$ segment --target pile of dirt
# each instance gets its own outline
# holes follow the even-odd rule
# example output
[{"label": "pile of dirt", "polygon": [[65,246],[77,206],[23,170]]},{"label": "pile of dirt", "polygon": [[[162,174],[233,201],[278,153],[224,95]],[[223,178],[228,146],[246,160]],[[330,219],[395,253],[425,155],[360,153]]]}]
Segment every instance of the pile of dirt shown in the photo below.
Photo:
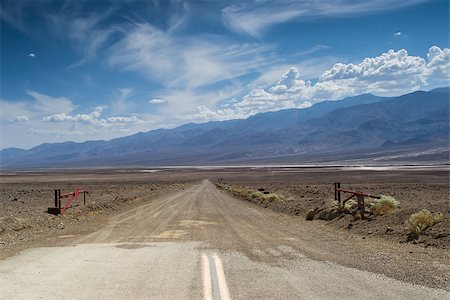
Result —
[{"label": "pile of dirt", "polygon": [[[434,247],[447,249],[450,243],[449,210],[448,202],[449,184],[435,184],[431,183],[417,184],[397,183],[349,184],[342,187],[347,189],[364,192],[374,195],[388,195],[393,197],[401,203],[393,211],[382,215],[367,215],[363,220],[355,214],[356,210],[352,211],[336,208],[334,201],[334,187],[332,183],[307,184],[277,183],[248,183],[244,185],[233,182],[229,183],[222,182],[217,186],[231,193],[236,197],[250,201],[269,209],[286,214],[300,216],[313,221],[323,223],[364,237],[378,237],[400,243],[411,243],[420,244],[426,247]],[[406,224],[410,215],[424,208],[432,212],[441,213],[444,217],[443,221],[428,228],[420,235],[411,234]],[[251,196],[253,191],[262,191],[279,195],[281,200],[275,201]]]}]

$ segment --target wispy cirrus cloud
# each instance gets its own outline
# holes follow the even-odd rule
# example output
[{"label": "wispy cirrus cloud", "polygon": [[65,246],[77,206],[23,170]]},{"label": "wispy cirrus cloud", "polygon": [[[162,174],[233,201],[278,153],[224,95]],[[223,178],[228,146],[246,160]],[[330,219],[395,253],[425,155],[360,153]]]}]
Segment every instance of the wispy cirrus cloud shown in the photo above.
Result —
[{"label": "wispy cirrus cloud", "polygon": [[69,99],[64,97],[53,97],[31,90],[26,93],[32,99],[24,100],[8,101],[4,99],[0,100],[0,105],[2,108],[0,111],[0,120],[13,122],[16,116],[26,116],[30,119],[38,118],[43,115],[56,113],[59,112],[68,113],[76,109],[77,106]]},{"label": "wispy cirrus cloud", "polygon": [[170,88],[196,88],[213,84],[225,80],[230,80],[254,71],[260,70],[279,61],[271,56],[272,47],[253,44],[240,44],[218,36],[184,36],[172,35],[157,28],[147,23],[142,23],[131,27],[122,39],[110,48],[109,62],[112,66],[122,70],[139,72],[151,80],[159,82]]},{"label": "wispy cirrus cloud", "polygon": [[117,90],[115,98],[111,101],[111,106],[113,110],[117,113],[120,113],[128,111],[133,108],[134,108],[132,104],[130,103],[129,98],[135,93],[134,89],[129,87],[124,87],[126,88],[121,88]]},{"label": "wispy cirrus cloud", "polygon": [[122,31],[118,25],[110,26],[103,24],[117,7],[117,5],[112,5],[107,9],[100,13],[78,14],[77,9],[73,10],[72,6],[67,7],[57,14],[48,14],[47,19],[51,31],[62,39],[67,39],[74,45],[76,50],[81,54],[81,58],[77,61],[69,65],[68,68],[75,68],[84,65],[84,64],[97,58],[97,53],[107,47],[112,37]]},{"label": "wispy cirrus cloud", "polygon": [[[47,27],[50,35],[58,37],[63,40],[69,40],[83,57],[68,67],[78,67],[95,58],[98,51],[102,49],[113,35],[119,30],[119,27],[104,23],[109,16],[123,5],[115,1],[104,0],[103,3],[105,8],[100,11],[93,12],[86,7],[84,1],[74,1],[70,0],[58,1],[9,0],[3,0],[0,15],[1,20],[18,29],[33,36],[34,27],[29,25],[35,23],[36,21],[41,22],[39,27],[43,28]],[[35,57],[35,54],[29,53],[28,57]]]},{"label": "wispy cirrus cloud", "polygon": [[222,22],[232,31],[257,38],[262,36],[265,31],[274,25],[294,20],[309,21],[326,17],[337,17],[399,9],[400,8],[415,5],[429,0],[413,0],[409,1],[395,0],[372,0],[364,1],[342,0],[306,0],[298,1],[294,0],[274,1],[259,1],[255,0],[231,5],[222,10]]},{"label": "wispy cirrus cloud", "polygon": [[54,136],[65,137],[69,137],[74,138],[72,137],[77,136],[81,137],[86,135],[86,132],[81,131],[77,130],[71,130],[51,129],[37,129],[32,127],[28,129],[27,128],[26,133],[30,135],[45,136]]}]

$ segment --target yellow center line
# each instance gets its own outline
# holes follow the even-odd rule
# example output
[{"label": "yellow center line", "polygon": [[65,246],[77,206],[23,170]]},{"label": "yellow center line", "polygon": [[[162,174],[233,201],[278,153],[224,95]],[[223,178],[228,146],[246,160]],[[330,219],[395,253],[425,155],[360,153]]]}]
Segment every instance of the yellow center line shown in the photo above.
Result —
[{"label": "yellow center line", "polygon": [[202,253],[202,265],[203,285],[203,295],[204,300],[212,300],[212,288],[210,271],[210,267],[209,260],[206,254]]},{"label": "yellow center line", "polygon": [[219,256],[218,256],[215,252],[213,256],[215,263],[216,267],[217,277],[219,287],[221,298],[221,300],[231,300],[230,294],[229,291],[224,272],[222,262]]}]

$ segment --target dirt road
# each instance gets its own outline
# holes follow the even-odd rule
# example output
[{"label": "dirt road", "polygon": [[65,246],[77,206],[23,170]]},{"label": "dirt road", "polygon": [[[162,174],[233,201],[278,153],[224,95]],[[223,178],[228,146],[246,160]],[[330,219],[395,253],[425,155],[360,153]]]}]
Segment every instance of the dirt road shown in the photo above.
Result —
[{"label": "dirt road", "polygon": [[[439,255],[433,257],[426,253],[413,253],[407,244],[402,251],[382,241],[375,243],[338,234],[331,229],[314,227],[304,221],[273,213],[244,201],[238,200],[219,190],[208,180],[185,190],[162,197],[112,218],[109,224],[102,229],[86,236],[67,237],[67,245],[63,247],[34,248],[0,262],[0,299],[60,298],[79,299],[129,299],[323,299],[444,299],[450,295],[444,288],[448,285],[448,263]],[[413,260],[409,263],[408,254]]]}]

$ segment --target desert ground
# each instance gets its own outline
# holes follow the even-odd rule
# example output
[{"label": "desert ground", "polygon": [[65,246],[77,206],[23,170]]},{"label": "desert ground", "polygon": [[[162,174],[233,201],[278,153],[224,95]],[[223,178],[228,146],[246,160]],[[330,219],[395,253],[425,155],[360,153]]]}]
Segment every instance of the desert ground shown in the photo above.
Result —
[{"label": "desert ground", "polygon": [[[441,299],[449,295],[449,166],[431,167],[315,167],[261,166],[249,167],[158,168],[154,169],[45,170],[2,172],[0,178],[0,298],[59,298],[64,295],[79,299],[88,297],[178,299],[202,298],[207,299],[323,299],[327,298],[352,299],[356,298]],[[342,187],[375,195],[387,195],[399,200],[399,206],[387,213],[362,219],[346,212],[333,219],[315,218],[311,221],[304,220],[309,211],[331,209],[334,205],[334,182],[341,182]],[[413,239],[406,224],[411,214],[424,208],[443,215],[443,220]],[[52,216],[45,211],[54,204],[54,188],[65,192],[74,191],[76,187],[88,190],[85,206],[82,199],[76,199],[63,215]],[[244,197],[235,191],[244,189],[280,195],[280,199],[272,200]]]}]

